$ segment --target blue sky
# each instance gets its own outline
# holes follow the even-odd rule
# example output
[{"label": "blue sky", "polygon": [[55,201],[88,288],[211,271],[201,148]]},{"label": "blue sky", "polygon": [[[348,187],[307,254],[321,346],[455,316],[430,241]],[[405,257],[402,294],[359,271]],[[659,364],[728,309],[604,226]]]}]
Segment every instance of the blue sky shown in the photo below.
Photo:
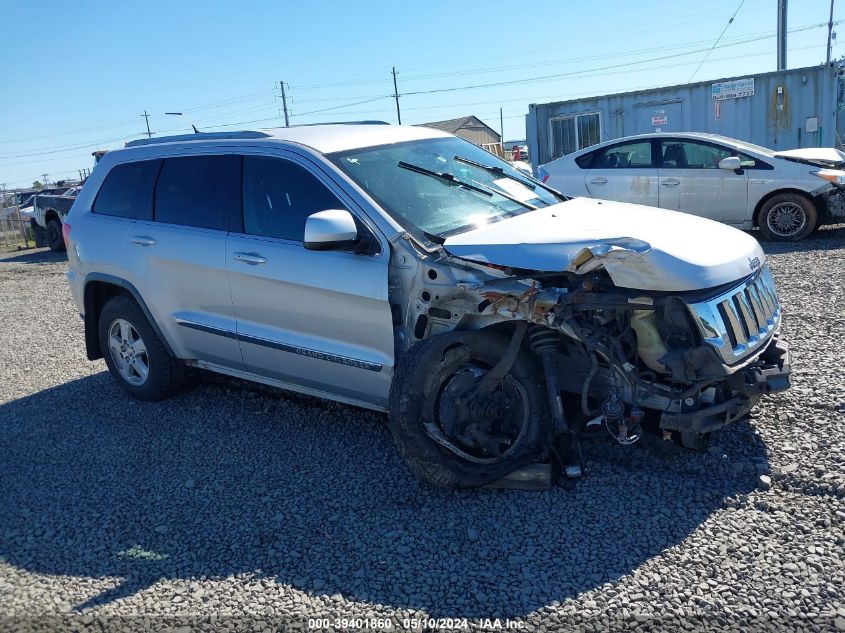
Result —
[{"label": "blue sky", "polygon": [[[457,3],[437,0],[419,1],[228,2],[170,1],[121,2],[0,0],[5,36],[0,42],[4,91],[0,106],[0,182],[9,187],[27,186],[46,172],[50,180],[75,175],[78,169],[92,166],[91,150],[117,147],[145,131],[143,111],[150,112],[150,129],[160,134],[190,131],[186,117],[165,116],[164,112],[182,111],[204,131],[281,126],[279,80],[286,81],[293,123],[374,118],[396,123],[390,67],[397,66],[403,123],[417,123],[474,114],[499,131],[499,107],[504,109],[505,139],[524,138],[524,117],[528,104],[687,82],[693,73],[696,81],[776,69],[776,0],[745,0],[733,23],[703,65],[695,71],[739,5],[739,0],[711,0],[707,2],[608,0],[601,2],[498,2]],[[825,60],[826,30],[830,0],[793,0],[789,5],[788,67],[815,65]],[[839,1],[833,20],[845,20],[845,2]],[[845,54],[844,45],[834,44],[833,58]]]}]

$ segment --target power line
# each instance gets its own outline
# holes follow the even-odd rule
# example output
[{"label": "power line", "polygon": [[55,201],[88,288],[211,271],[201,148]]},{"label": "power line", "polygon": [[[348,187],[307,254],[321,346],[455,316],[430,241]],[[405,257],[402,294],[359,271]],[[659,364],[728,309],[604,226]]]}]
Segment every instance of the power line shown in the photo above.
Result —
[{"label": "power line", "polygon": [[[465,86],[406,92],[402,94],[409,95],[445,93],[463,90],[537,82],[566,77],[588,74],[598,75],[604,70],[616,70],[682,56],[694,54],[706,50],[708,53],[716,48],[724,48],[759,41],[773,37],[771,34],[758,36],[719,45],[719,41],[709,48],[674,54],[670,56],[661,56],[619,64],[543,76]],[[113,139],[103,140],[80,144],[63,146],[18,154],[9,154],[0,156],[0,160],[53,155],[88,148],[100,146],[123,140],[125,136]],[[394,93],[371,97],[324,108],[294,114],[290,116],[302,117],[314,114],[344,109],[389,98],[396,98],[397,90]],[[201,124],[201,127],[212,128],[228,127],[276,120],[276,116],[216,125]],[[205,121],[223,118],[239,113],[260,110],[268,106],[260,105],[215,116]],[[219,101],[209,105],[218,106],[267,92],[260,92]],[[828,26],[827,22],[790,29],[791,32],[803,31]],[[409,110],[426,109],[437,109],[448,106],[426,106],[428,107],[405,108]],[[105,129],[124,125],[118,124],[93,129]],[[182,128],[173,128],[160,131],[163,133],[177,130]],[[699,67],[705,63],[706,57],[699,63]],[[524,100],[519,98],[505,101]],[[842,21],[837,21],[833,24],[838,24]]]},{"label": "power line", "polygon": [[299,113],[293,114],[290,116],[299,116],[297,117],[340,109],[347,107],[351,107],[356,105],[360,105],[384,99],[393,97],[393,95],[382,95],[361,101],[325,108]]},{"label": "power line", "polygon": [[716,47],[727,30],[733,22],[737,14],[744,4],[745,0],[740,0],[740,3],[731,18],[730,18],[711,48],[707,52],[693,73],[689,76],[688,82],[691,82],[693,78],[697,73],[701,66],[706,60],[712,50]]},{"label": "power line", "polygon": [[[586,34],[582,36],[570,36],[540,42],[527,46],[520,46],[518,51],[508,50],[499,54],[485,52],[471,57],[462,56],[460,64],[468,59],[479,58],[488,63],[491,59],[505,57],[509,60],[531,53],[527,51],[536,49],[548,52],[553,45],[561,45],[568,50],[574,48],[572,43],[594,38],[593,34]],[[713,15],[713,9],[705,9],[696,12],[660,20],[650,19],[648,24],[637,29],[638,34],[654,30],[661,30],[665,32],[664,24],[670,24],[674,26],[691,22],[710,21],[706,18]],[[340,80],[326,83],[293,85],[292,88],[298,90],[319,90],[317,89],[384,83],[385,79],[380,76],[378,78],[355,80]],[[398,64],[403,68],[435,67],[441,69],[456,61],[454,55],[438,58],[426,56],[427,61],[421,64],[412,62],[405,64]],[[602,30],[602,36],[606,37],[615,33],[623,33],[627,35],[631,33],[630,27],[626,26],[613,30]],[[410,81],[413,76],[407,75],[404,80]],[[752,2],[768,0],[749,0]],[[701,43],[710,42],[709,38]],[[374,73],[380,72],[374,69]]]},{"label": "power line", "polygon": [[[677,53],[640,60],[575,71],[505,81],[435,89],[403,92],[404,96],[427,94],[444,93],[465,90],[521,84],[575,76],[606,70],[631,67],[641,64],[666,60],[707,51],[711,49],[699,49],[681,53]],[[718,48],[725,48],[767,39],[771,39],[775,35],[763,35],[724,45]],[[807,30],[811,28],[818,28],[827,24],[823,23],[795,30]]]}]

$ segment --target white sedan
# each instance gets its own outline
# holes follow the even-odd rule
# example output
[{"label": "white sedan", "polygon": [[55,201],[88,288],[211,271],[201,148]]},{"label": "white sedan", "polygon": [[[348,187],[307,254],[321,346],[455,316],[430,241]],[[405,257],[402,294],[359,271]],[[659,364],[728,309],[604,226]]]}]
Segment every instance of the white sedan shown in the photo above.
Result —
[{"label": "white sedan", "polygon": [[566,194],[642,204],[702,216],[747,230],[757,226],[766,239],[796,241],[806,237],[822,224],[845,222],[845,153],[831,148],[811,148],[777,151],[723,136],[699,133],[666,133],[632,136],[598,144],[562,157],[539,168],[539,178]]}]

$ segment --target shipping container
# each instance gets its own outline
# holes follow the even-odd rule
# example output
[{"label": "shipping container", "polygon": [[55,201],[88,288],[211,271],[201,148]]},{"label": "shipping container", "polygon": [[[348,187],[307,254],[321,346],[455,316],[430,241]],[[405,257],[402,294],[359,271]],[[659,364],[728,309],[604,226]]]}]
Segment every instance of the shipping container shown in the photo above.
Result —
[{"label": "shipping container", "polygon": [[558,157],[600,142],[641,133],[664,132],[703,132],[719,134],[776,149],[825,146],[840,147],[844,132],[838,114],[843,106],[843,72],[838,63],[722,79],[566,101],[530,105],[526,121],[526,129],[533,169]]}]

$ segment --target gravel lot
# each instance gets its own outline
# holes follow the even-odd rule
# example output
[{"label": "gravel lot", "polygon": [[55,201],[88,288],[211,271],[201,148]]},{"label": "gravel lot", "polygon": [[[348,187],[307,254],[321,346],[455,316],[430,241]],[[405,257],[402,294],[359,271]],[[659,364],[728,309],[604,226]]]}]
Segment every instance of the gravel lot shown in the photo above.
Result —
[{"label": "gravel lot", "polygon": [[46,250],[0,256],[0,629],[164,630],[183,625],[206,629],[257,630],[308,626],[308,618],[329,618],[327,629],[338,628],[335,617],[385,617],[400,631],[406,618],[466,618],[469,629],[494,630],[497,617],[523,629],[640,630],[845,630],[845,227],[840,224],[799,245],[767,245],[784,307],[784,329],[794,351],[794,389],[764,401],[749,420],[718,434],[710,453],[659,458],[643,450],[597,441],[586,446],[588,475],[574,490],[449,492],[429,489],[410,477],[395,453],[382,415],[212,376],[199,377],[178,397],[157,405],[129,401],[113,383],[103,363],[85,360],[81,325],[63,279],[67,260]]}]

